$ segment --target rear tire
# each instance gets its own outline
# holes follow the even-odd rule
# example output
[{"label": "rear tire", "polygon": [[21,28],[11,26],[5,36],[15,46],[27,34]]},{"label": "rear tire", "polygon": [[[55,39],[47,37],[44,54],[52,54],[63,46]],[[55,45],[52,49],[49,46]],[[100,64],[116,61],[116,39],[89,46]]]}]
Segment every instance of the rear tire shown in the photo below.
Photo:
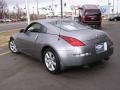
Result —
[{"label": "rear tire", "polygon": [[53,74],[57,74],[60,73],[61,69],[60,61],[58,56],[56,52],[52,49],[51,48],[47,48],[44,52],[43,54],[43,58],[44,64],[48,71]]}]

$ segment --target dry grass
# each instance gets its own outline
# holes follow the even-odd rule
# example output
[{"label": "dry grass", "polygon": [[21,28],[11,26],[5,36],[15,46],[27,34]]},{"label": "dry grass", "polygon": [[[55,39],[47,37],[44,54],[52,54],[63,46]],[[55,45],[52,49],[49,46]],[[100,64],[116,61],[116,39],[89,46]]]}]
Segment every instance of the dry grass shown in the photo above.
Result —
[{"label": "dry grass", "polygon": [[1,32],[0,35],[0,46],[2,46],[8,43],[10,36],[19,31],[17,30],[9,30],[11,31]]}]

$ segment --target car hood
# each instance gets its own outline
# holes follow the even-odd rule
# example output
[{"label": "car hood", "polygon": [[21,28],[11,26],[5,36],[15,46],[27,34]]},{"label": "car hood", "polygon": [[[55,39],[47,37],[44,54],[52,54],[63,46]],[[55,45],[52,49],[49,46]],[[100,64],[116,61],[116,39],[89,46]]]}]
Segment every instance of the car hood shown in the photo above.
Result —
[{"label": "car hood", "polygon": [[60,34],[66,36],[72,37],[77,39],[81,41],[84,41],[94,39],[100,36],[106,36],[106,33],[102,31],[93,29],[85,29],[83,30],[69,31],[62,30]]}]

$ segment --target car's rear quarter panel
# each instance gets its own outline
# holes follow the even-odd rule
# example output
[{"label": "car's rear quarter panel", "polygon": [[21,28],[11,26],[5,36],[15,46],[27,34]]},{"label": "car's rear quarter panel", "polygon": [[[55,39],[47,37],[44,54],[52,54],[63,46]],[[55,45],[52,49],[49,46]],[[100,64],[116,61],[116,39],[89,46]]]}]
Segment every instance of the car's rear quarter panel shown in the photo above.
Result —
[{"label": "car's rear quarter panel", "polygon": [[[112,55],[113,51],[113,44],[111,40],[106,36],[101,36],[101,37],[85,41],[84,40],[85,46],[78,47],[74,47],[74,49],[69,51],[59,51],[59,54],[63,61],[63,64],[66,66],[73,66],[86,64],[91,63],[96,61],[101,60]],[[96,53],[95,46],[97,44],[101,43],[103,42],[107,42],[107,51],[103,52],[99,54]],[[86,53],[90,54],[85,56],[80,56],[81,54],[85,54]]]}]

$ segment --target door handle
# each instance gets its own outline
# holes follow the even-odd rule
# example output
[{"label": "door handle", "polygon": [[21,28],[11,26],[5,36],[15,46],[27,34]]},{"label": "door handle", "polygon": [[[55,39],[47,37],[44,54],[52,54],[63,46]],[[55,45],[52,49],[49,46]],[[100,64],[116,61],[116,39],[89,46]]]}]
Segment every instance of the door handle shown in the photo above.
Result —
[{"label": "door handle", "polygon": [[35,38],[35,40],[37,40],[39,35],[37,34]]}]

